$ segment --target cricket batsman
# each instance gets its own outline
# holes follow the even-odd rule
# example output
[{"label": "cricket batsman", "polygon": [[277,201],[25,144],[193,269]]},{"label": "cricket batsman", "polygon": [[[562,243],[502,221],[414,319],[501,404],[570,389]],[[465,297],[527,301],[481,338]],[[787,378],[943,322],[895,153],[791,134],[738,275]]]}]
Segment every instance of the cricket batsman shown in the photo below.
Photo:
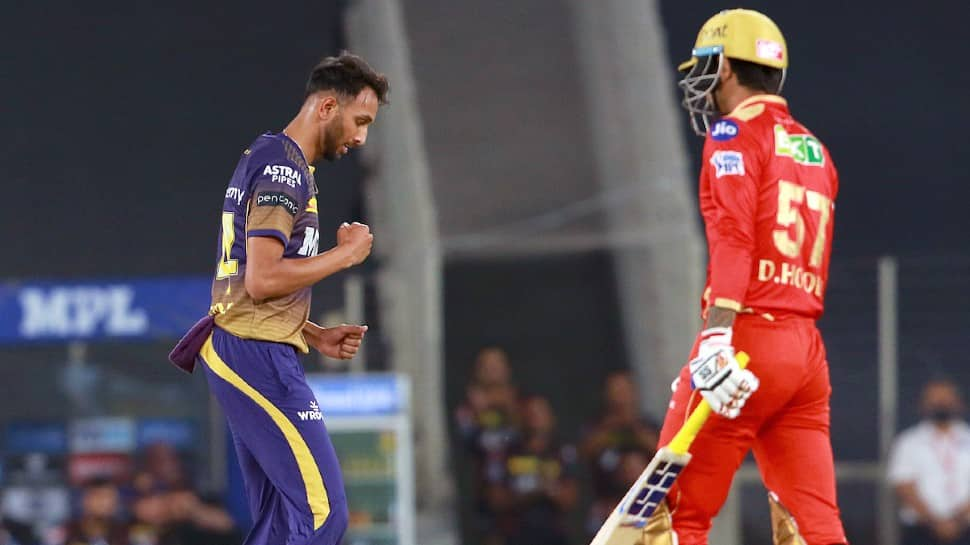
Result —
[{"label": "cricket batsman", "polygon": [[210,313],[188,332],[169,356],[172,362],[190,373],[197,362],[205,369],[206,377],[227,418],[242,472],[254,524],[245,545],[337,545],[348,526],[348,509],[340,469],[317,402],[306,381],[298,356],[312,347],[333,358],[349,359],[357,352],[367,328],[359,325],[325,328],[308,321],[312,284],[363,261],[370,253],[373,237],[366,225],[344,223],[337,231],[337,246],[318,255],[319,225],[317,204],[318,188],[312,164],[322,158],[333,161],[363,144],[389,89],[387,80],[358,56],[347,53],[324,59],[311,71],[300,111],[282,132],[261,134],[242,154],[224,196]]},{"label": "cricket batsman", "polygon": [[[725,500],[733,475],[752,448],[769,495],[775,544],[833,545],[847,543],[838,510],[830,437],[830,386],[826,351],[816,323],[822,312],[828,273],[838,175],[828,151],[808,129],[793,118],[781,93],[789,60],[786,42],[777,26],[765,14],[737,8],[710,17],[699,32],[691,59],[680,65],[683,102],[695,132],[706,137],[700,175],[699,201],[709,247],[709,264],[702,306],[705,326],[697,338],[688,362],[675,382],[659,443],[666,446],[702,397],[708,400],[715,414],[700,431],[691,449],[692,457],[651,524],[664,530],[647,535],[647,544],[706,545],[711,522]],[[750,366],[740,370],[734,352],[743,351],[750,355]]]}]

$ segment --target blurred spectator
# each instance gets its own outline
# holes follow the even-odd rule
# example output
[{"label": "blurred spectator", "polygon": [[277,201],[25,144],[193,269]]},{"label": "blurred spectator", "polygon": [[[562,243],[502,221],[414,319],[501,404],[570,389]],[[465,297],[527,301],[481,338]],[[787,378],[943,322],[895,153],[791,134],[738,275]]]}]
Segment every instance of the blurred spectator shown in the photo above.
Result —
[{"label": "blurred spectator", "polygon": [[83,487],[81,494],[79,516],[66,524],[64,541],[65,545],[128,545],[128,529],[122,516],[119,490],[115,484],[107,480],[95,480]]},{"label": "blurred spectator", "polygon": [[158,442],[147,446],[143,455],[143,469],[133,479],[133,487],[138,494],[142,495],[157,491],[167,491],[180,489],[185,487],[187,483],[187,477],[177,450],[168,443]]},{"label": "blurred spectator", "polygon": [[568,515],[576,506],[578,491],[575,475],[577,454],[574,446],[561,444],[556,435],[556,419],[546,398],[535,396],[525,400],[522,405],[523,430],[520,439],[509,451],[504,479],[488,489],[487,497],[494,511],[498,513],[498,525],[508,545],[566,545],[568,541]]},{"label": "blurred spectator", "polygon": [[130,545],[159,545],[166,530],[169,517],[169,510],[165,495],[161,493],[153,493],[136,498],[131,505],[132,519],[129,532]]},{"label": "blurred spectator", "polygon": [[970,427],[963,420],[964,405],[957,386],[948,380],[935,380],[924,386],[921,403],[922,422],[900,434],[893,444],[889,462],[888,477],[900,501],[900,517],[903,527],[903,545],[970,544],[970,435]]},{"label": "blurred spectator", "polygon": [[[604,394],[604,405],[601,415],[585,433],[581,445],[581,454],[591,467],[593,498],[587,520],[587,531],[593,536],[628,488],[653,456],[659,439],[658,428],[640,416],[636,387],[628,372],[614,372],[607,377]],[[629,466],[641,460],[643,464],[634,472]]]},{"label": "blurred spectator", "polygon": [[476,515],[475,534],[482,538],[482,542],[492,545],[502,543],[503,539],[496,529],[494,512],[486,496],[487,488],[504,479],[508,449],[516,439],[518,426],[518,393],[510,378],[511,373],[507,355],[501,348],[490,347],[482,350],[477,357],[473,377],[466,390],[466,400],[456,409],[456,422],[463,445],[473,460],[473,481]]},{"label": "blurred spectator", "polygon": [[242,536],[236,529],[234,521],[223,508],[210,498],[205,501],[190,490],[180,490],[167,493],[168,527],[164,542],[168,545],[235,545],[242,540]]},{"label": "blurred spectator", "polygon": [[234,545],[242,541],[242,536],[232,519],[221,505],[212,498],[202,498],[192,491],[187,489],[164,492],[156,492],[137,498],[132,505],[133,518],[129,534],[131,545]]}]

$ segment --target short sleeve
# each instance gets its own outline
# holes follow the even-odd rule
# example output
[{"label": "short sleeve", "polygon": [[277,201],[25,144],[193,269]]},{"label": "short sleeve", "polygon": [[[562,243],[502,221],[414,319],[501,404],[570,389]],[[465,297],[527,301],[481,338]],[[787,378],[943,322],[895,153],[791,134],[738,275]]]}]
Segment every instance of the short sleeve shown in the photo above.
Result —
[{"label": "short sleeve", "polygon": [[252,198],[248,214],[247,229],[247,237],[264,236],[276,238],[286,246],[291,236],[297,214],[304,208],[307,200],[309,182],[302,169],[288,159],[279,159],[274,161],[265,161],[257,163],[253,173],[251,188]]},{"label": "short sleeve", "polygon": [[891,448],[887,468],[887,479],[892,485],[897,485],[915,481],[918,475],[918,463],[917,456],[914,450],[913,436],[908,434],[903,434],[895,440]]}]

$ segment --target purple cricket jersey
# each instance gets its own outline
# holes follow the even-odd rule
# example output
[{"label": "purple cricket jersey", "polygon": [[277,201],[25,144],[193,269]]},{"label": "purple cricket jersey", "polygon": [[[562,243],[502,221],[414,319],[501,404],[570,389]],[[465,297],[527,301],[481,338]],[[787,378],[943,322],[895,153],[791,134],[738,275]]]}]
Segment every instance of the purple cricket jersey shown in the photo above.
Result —
[{"label": "purple cricket jersey", "polygon": [[301,331],[309,314],[311,290],[308,286],[291,294],[263,300],[254,300],[246,290],[244,284],[247,238],[257,236],[277,238],[285,245],[284,258],[312,257],[318,254],[319,230],[315,182],[312,168],[307,163],[298,145],[286,135],[267,133],[260,136],[243,154],[233,174],[225,194],[218,248],[219,257],[212,286],[212,307],[216,314],[215,324],[240,338],[288,343],[305,353],[309,350]]},{"label": "purple cricket jersey", "polygon": [[230,427],[254,523],[243,545],[338,545],[348,525],[349,511],[339,464],[316,399],[305,378],[295,350],[309,351],[302,332],[309,311],[310,288],[264,300],[254,300],[245,289],[246,240],[254,236],[277,238],[284,244],[285,258],[311,257],[318,252],[318,222],[315,181],[298,145],[283,134],[263,134],[242,155],[225,194],[219,243],[219,258],[212,287],[212,308],[209,314],[190,329],[169,356],[173,363],[190,373],[196,362],[202,362],[211,391],[220,403]]}]

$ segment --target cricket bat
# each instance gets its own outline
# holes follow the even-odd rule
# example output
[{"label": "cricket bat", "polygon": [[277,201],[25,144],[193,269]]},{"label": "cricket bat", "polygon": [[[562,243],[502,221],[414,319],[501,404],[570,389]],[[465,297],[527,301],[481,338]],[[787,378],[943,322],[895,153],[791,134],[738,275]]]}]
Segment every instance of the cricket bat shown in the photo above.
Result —
[{"label": "cricket bat", "polygon": [[[706,400],[702,400],[691,414],[669,444],[659,450],[598,531],[590,545],[632,545],[638,541],[642,530],[668,493],[679,475],[691,459],[689,448],[711,413],[711,408]],[[750,357],[742,351],[735,356],[741,369],[746,368]]]}]

